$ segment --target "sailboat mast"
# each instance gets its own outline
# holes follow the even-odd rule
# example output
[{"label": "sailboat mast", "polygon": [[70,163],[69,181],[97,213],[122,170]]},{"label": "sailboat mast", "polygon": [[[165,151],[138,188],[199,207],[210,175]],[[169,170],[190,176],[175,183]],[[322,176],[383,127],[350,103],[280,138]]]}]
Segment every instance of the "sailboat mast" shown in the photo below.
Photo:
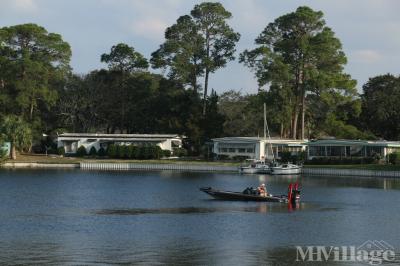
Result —
[{"label": "sailboat mast", "polygon": [[271,148],[271,150],[273,157],[273,161],[275,161],[274,151],[273,150],[270,134],[267,121],[266,116],[266,103],[264,103],[264,132],[264,139],[266,139],[266,133],[268,133],[268,136],[270,144],[269,144]]},{"label": "sailboat mast", "polygon": [[263,104],[264,110],[264,139],[266,139],[266,130],[267,126],[266,115],[266,103]]}]

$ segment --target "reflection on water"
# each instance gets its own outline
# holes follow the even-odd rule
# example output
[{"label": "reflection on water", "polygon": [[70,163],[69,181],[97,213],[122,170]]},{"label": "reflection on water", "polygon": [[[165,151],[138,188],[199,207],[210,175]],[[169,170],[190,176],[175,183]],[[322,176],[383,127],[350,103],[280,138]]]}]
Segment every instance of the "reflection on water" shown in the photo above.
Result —
[{"label": "reflection on water", "polygon": [[[317,245],[359,245],[368,240],[383,240],[396,248],[396,255],[400,254],[400,241],[398,233],[400,185],[400,179],[295,176],[289,177],[280,176],[168,172],[99,172],[32,170],[12,171],[0,170],[0,264],[46,264],[63,265],[124,264],[147,265],[161,264],[174,265],[293,265],[296,257],[296,246]],[[266,183],[269,192],[275,194],[286,193],[288,184],[298,181],[303,195],[297,209],[292,209],[286,204],[262,202],[247,202],[214,200],[197,188],[208,186],[224,190],[241,191],[247,187],[256,187],[261,183]],[[325,263],[311,265],[330,265]]]},{"label": "reflection on water", "polygon": [[252,207],[203,207],[191,207],[169,208],[164,208],[150,209],[142,208],[120,209],[104,209],[95,211],[94,213],[100,215],[133,215],[156,214],[200,214],[204,213],[227,212],[245,212],[264,213],[268,213],[279,212],[286,213],[292,211],[316,210],[323,211],[335,211],[339,208],[320,208],[317,204],[307,203],[301,203],[294,207],[290,206],[289,204],[269,203],[260,203],[256,206]]}]

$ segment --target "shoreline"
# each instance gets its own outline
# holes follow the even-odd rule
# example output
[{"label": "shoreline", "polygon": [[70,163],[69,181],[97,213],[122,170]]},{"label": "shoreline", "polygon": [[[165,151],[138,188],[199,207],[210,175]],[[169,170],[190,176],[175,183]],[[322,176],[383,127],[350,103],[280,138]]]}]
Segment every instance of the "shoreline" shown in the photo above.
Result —
[{"label": "shoreline", "polygon": [[[161,163],[153,162],[89,162],[58,163],[40,162],[6,162],[0,165],[0,168],[11,169],[78,169],[90,171],[93,170],[114,170],[118,171],[135,170],[144,170],[155,171],[159,170],[182,171],[209,172],[215,172],[219,173],[223,172],[233,173],[238,171],[238,166],[213,163],[203,163],[199,162],[193,163],[188,162],[182,163],[171,163],[165,162]],[[304,166],[301,173],[305,175],[324,176],[349,176],[387,178],[400,178],[400,171],[382,170],[359,169],[355,169],[335,167],[322,167],[314,166],[310,167]]]}]

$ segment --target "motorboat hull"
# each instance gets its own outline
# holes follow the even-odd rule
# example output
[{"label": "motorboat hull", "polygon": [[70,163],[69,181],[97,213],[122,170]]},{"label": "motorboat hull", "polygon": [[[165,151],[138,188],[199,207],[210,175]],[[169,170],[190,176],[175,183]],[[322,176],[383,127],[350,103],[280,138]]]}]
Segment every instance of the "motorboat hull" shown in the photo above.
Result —
[{"label": "motorboat hull", "polygon": [[243,174],[267,174],[271,173],[271,172],[270,168],[266,166],[264,167],[255,167],[248,166],[244,167],[241,167],[239,168],[239,172]]},{"label": "motorboat hull", "polygon": [[286,168],[272,167],[271,170],[271,174],[276,175],[286,175],[301,174],[301,168]]},{"label": "motorboat hull", "polygon": [[208,194],[216,199],[227,200],[251,201],[272,202],[276,202],[287,203],[288,199],[286,195],[278,196],[265,196],[246,194],[240,192],[222,191],[214,189],[210,187],[203,187],[205,188],[200,188],[200,190]]}]

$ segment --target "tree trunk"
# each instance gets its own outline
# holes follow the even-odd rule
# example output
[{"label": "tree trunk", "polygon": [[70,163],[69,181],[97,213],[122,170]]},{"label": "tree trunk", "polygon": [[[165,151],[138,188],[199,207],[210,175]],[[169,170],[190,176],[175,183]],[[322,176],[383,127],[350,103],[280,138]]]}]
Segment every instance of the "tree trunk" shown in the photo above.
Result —
[{"label": "tree trunk", "polygon": [[32,121],[33,117],[33,113],[34,107],[33,98],[30,105],[30,121]]},{"label": "tree trunk", "polygon": [[14,143],[15,142],[11,142],[11,144],[10,155],[12,160],[16,160],[16,149]]},{"label": "tree trunk", "polygon": [[205,79],[205,84],[203,98],[203,116],[205,116],[206,112],[207,98],[206,100],[208,88],[208,80],[209,72],[206,68]]},{"label": "tree trunk", "polygon": [[205,116],[206,112],[206,104],[207,104],[206,100],[208,89],[209,70],[209,64],[208,66],[210,59],[209,61],[210,53],[210,38],[208,30],[206,33],[206,57],[207,61],[205,69],[205,82],[203,100],[203,116]]},{"label": "tree trunk", "polygon": [[299,113],[298,111],[298,107],[296,103],[296,106],[294,108],[293,120],[292,125],[292,137],[293,139],[297,139],[297,134],[298,118]]},{"label": "tree trunk", "polygon": [[304,140],[305,134],[305,107],[306,109],[305,104],[305,92],[303,88],[302,95],[302,100],[301,98],[302,103],[301,107],[302,111],[301,130],[301,139]]}]

